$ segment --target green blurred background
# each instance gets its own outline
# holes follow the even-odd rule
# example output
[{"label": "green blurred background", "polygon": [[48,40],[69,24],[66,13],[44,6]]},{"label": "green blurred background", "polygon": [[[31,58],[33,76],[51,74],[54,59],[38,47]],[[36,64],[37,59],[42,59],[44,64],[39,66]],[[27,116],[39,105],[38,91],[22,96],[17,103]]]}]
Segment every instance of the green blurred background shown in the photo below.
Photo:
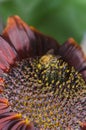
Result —
[{"label": "green blurred background", "polygon": [[42,32],[53,37],[59,41],[61,43],[62,43],[69,38],[67,37],[72,37],[77,40],[76,41],[80,43],[83,37],[86,32],[86,0],[0,0],[0,17],[1,17],[3,22],[6,22],[7,17],[11,16],[9,15],[13,15],[17,14],[18,15],[25,21],[30,25],[35,27],[41,31]]}]

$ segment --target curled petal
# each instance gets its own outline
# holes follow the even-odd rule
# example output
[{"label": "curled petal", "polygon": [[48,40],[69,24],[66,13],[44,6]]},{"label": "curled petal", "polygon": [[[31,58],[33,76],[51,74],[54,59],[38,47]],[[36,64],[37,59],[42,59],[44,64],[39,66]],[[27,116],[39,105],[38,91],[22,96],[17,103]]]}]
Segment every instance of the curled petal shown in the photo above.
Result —
[{"label": "curled petal", "polygon": [[9,17],[8,20],[7,25],[3,32],[2,36],[13,46],[18,53],[20,58],[25,58],[23,57],[30,56],[41,55],[48,51],[48,50],[52,48],[53,49],[57,50],[59,45],[58,44],[55,40],[44,35],[40,33],[34,29],[30,27],[25,23],[17,16],[11,16],[13,17]]},{"label": "curled petal", "polygon": [[75,39],[69,38],[63,45],[59,47],[59,52],[58,50],[59,55],[61,55],[65,61],[66,61],[72,66],[74,66],[77,71],[81,72],[83,77],[85,80],[86,82],[86,78],[84,77],[86,77],[86,73],[83,72],[86,70],[86,59],[82,50],[74,40]]}]

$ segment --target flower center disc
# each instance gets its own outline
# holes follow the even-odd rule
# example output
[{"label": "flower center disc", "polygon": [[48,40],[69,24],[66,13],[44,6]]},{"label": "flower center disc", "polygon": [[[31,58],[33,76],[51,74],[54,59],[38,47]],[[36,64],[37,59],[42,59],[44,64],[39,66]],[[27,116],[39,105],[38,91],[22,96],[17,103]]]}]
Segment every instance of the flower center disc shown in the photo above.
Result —
[{"label": "flower center disc", "polygon": [[[85,83],[80,74],[76,71],[75,71],[74,67],[71,67],[64,61],[58,55],[57,57],[50,54],[48,54],[41,57],[32,58],[28,58],[18,62],[16,62],[16,66],[12,67],[9,73],[3,75],[5,80],[4,82],[5,88],[4,92],[2,95],[7,98],[8,98],[11,105],[11,111],[14,111],[22,113],[23,117],[26,117],[30,119],[34,123],[36,127],[46,129],[55,129],[66,128],[66,126],[75,124],[74,123],[73,117],[74,119],[76,112],[76,110],[74,110],[75,106],[75,102],[77,102],[80,96],[83,92]],[[82,121],[82,119],[85,115],[84,111],[82,115],[80,118]],[[84,108],[85,107],[80,107],[81,103],[79,106],[81,109],[82,112]],[[77,112],[79,111],[77,108]],[[73,113],[71,112],[73,109]],[[73,97],[78,97],[76,98]]]}]

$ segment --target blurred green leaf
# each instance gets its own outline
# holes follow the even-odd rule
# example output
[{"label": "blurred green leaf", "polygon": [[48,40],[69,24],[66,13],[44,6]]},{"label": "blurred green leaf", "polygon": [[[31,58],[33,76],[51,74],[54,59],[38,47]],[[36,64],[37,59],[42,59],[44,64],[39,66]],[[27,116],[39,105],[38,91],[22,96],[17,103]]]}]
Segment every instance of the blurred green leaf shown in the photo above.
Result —
[{"label": "blurred green leaf", "polygon": [[18,15],[25,21],[30,25],[34,26],[42,32],[53,37],[59,41],[61,43],[62,43],[69,38],[67,37],[72,37],[76,39],[76,41],[80,42],[85,32],[86,34],[86,0],[49,0],[3,0],[5,1],[0,1],[0,9],[1,15],[4,21],[6,21],[7,17],[11,16],[9,15],[13,15],[17,14]]}]

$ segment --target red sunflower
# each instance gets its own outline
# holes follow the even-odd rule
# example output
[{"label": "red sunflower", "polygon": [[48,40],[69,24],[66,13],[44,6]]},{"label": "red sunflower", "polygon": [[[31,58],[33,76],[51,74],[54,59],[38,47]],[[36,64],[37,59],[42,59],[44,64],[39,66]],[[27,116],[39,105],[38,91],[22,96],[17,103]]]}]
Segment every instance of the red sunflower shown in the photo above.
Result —
[{"label": "red sunflower", "polygon": [[69,38],[63,45],[59,45],[54,39],[44,35],[32,27],[29,26],[25,23],[17,16],[13,16],[8,18],[7,26],[0,37],[0,130],[81,130],[86,130],[86,60],[81,48],[78,45],[72,38]]}]

